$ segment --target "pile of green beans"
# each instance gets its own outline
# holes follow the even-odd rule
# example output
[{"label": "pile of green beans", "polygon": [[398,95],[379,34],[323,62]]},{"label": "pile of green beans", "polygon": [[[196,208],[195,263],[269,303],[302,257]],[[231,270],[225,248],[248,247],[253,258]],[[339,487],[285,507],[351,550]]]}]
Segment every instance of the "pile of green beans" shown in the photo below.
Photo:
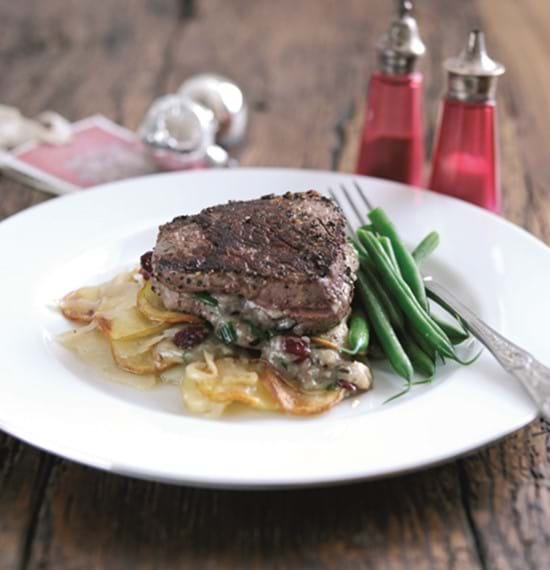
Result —
[{"label": "pile of green beans", "polygon": [[428,234],[412,252],[407,248],[391,220],[381,208],[377,208],[368,213],[370,224],[358,228],[355,238],[351,240],[360,262],[360,268],[356,285],[356,294],[365,311],[354,309],[349,324],[347,347],[344,351],[348,354],[368,354],[373,357],[387,359],[393,370],[407,382],[407,390],[413,383],[414,372],[430,380],[435,376],[437,357],[458,360],[454,347],[468,339],[469,335],[458,322],[453,323],[432,314],[419,266],[439,245],[439,236],[435,231]]}]

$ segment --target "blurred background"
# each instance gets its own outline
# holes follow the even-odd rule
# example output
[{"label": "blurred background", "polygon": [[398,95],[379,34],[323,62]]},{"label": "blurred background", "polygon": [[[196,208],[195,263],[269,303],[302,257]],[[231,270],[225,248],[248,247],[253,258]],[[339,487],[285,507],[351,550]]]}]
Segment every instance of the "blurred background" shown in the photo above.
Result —
[{"label": "blurred background", "polygon": [[[175,90],[184,79],[197,72],[214,71],[230,76],[243,88],[251,107],[249,137],[239,156],[242,165],[270,165],[349,170],[354,169],[368,79],[375,63],[374,45],[395,12],[394,3],[366,0],[106,0],[99,3],[81,0],[23,0],[0,3],[0,65],[4,73],[0,85],[0,103],[17,106],[28,117],[47,109],[54,109],[73,121],[99,112],[134,130],[155,97]],[[470,29],[479,25],[486,33],[489,52],[509,70],[499,86],[500,120],[505,192],[528,192],[529,181],[521,171],[518,156],[535,169],[545,162],[550,135],[545,121],[540,119],[550,102],[550,73],[546,62],[550,48],[550,4],[539,0],[417,0],[416,14],[428,51],[420,66],[425,78],[426,148],[431,148],[439,101],[444,88],[443,58],[460,52]],[[524,157],[524,141],[537,139]],[[548,185],[549,177],[535,183]],[[505,211],[512,218],[517,212]]]}]

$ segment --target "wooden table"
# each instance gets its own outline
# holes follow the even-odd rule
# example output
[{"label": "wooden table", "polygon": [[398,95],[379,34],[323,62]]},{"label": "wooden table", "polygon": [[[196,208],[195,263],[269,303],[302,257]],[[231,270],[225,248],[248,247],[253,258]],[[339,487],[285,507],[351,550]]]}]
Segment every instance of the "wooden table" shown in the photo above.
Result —
[{"label": "wooden table", "polygon": [[[39,451],[6,435],[0,435],[0,568],[5,569],[143,569],[308,568],[313,569],[550,568],[550,432],[545,424],[536,422],[502,442],[444,466],[393,479],[325,489],[270,492],[211,491],[143,482],[86,468]],[[390,3],[377,0],[205,0],[105,0],[101,2],[54,0],[22,0],[0,3],[0,102],[19,106],[27,116],[52,108],[74,120],[98,112],[134,129],[154,96],[173,91],[185,77],[198,71],[215,70],[231,76],[245,88],[252,110],[249,141],[241,156],[242,165],[268,165],[353,170],[366,86],[374,58],[373,44],[389,20]],[[418,0],[418,14],[429,51],[425,60],[427,141],[431,145],[439,98],[443,88],[442,59],[459,51],[470,28],[480,26],[486,31],[491,52],[508,66],[499,94],[504,203],[504,215],[550,243],[550,63],[550,4],[541,0]],[[0,216],[4,217],[48,198],[43,194],[2,178],[0,182]]]}]

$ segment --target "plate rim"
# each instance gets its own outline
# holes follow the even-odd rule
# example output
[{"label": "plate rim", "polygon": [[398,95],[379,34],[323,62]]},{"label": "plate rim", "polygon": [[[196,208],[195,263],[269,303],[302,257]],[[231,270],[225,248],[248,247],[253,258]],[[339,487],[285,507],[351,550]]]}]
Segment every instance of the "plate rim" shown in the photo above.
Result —
[{"label": "plate rim", "polygon": [[[189,175],[198,176],[207,176],[229,172],[250,173],[309,173],[313,175],[341,176],[345,178],[352,177],[356,179],[386,184],[417,193],[427,193],[440,199],[454,203],[484,216],[489,216],[495,222],[519,232],[536,244],[549,251],[550,246],[521,226],[507,219],[496,213],[456,197],[442,194],[430,189],[372,176],[361,175],[353,173],[311,168],[277,167],[243,166],[224,169],[198,169],[187,172],[181,171],[161,172],[109,182],[73,192],[60,195],[49,195],[49,199],[29,206],[0,220],[0,228],[18,218],[56,203],[70,201],[95,192],[101,193],[112,187],[126,186],[134,182],[177,177]],[[45,191],[37,190],[42,193],[49,194]]]}]

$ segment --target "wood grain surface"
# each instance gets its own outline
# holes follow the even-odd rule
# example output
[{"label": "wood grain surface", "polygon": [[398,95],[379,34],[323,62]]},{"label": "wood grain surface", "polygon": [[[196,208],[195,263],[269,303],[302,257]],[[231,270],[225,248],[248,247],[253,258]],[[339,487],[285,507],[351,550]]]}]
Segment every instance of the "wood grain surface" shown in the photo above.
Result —
[{"label": "wood grain surface", "polygon": [[[550,429],[538,421],[513,436],[465,458],[426,471],[387,480],[332,488],[281,492],[245,492],[201,490],[143,482],[90,469],[49,455],[5,435],[0,435],[0,569],[202,569],[257,568],[280,569],[550,569]],[[0,103],[18,106],[28,116],[51,108],[74,120],[100,112],[133,129],[154,97],[173,90],[191,73],[212,70],[232,76],[246,90],[252,109],[250,136],[240,155],[242,165],[268,165],[353,170],[367,84],[374,60],[373,45],[390,18],[391,3],[372,0],[171,0],[22,0],[0,3]],[[499,92],[499,117],[505,216],[550,243],[550,3],[540,0],[417,0],[418,16],[429,51],[423,65],[426,81],[426,141],[430,149],[444,79],[440,61],[460,50],[470,27],[479,26],[486,31],[490,51],[508,67]],[[0,218],[49,198],[45,194],[0,178]]]}]

